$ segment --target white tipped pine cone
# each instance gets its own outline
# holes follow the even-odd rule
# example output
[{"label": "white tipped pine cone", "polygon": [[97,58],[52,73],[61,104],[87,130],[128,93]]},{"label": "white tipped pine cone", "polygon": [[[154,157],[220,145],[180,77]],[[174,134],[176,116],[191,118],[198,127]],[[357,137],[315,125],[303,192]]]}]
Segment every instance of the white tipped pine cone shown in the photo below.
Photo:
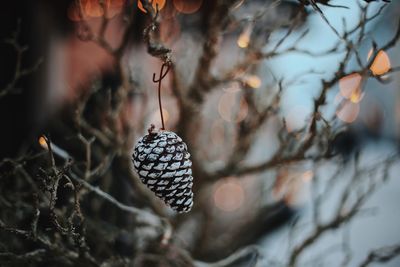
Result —
[{"label": "white tipped pine cone", "polygon": [[173,132],[167,131],[154,132],[152,127],[148,134],[139,139],[134,149],[133,156],[133,164],[142,182],[169,206],[174,210],[178,212],[189,212],[193,205],[193,194],[192,190],[193,182],[192,172],[191,168],[192,164],[189,153],[186,145],[178,135]]}]

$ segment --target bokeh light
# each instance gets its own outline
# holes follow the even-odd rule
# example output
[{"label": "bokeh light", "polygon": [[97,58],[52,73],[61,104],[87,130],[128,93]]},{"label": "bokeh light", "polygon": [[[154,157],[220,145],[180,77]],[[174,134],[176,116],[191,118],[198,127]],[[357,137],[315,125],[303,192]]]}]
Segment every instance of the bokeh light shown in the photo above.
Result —
[{"label": "bokeh light", "polygon": [[[84,20],[88,18],[94,18],[101,17],[105,14],[107,18],[112,18],[121,12],[125,2],[125,0],[106,0],[103,7],[99,0],[82,0],[78,2],[72,2],[67,11],[68,18],[72,21],[79,21]],[[103,12],[105,8],[106,13]]]},{"label": "bokeh light", "polygon": [[361,88],[362,79],[361,75],[357,73],[353,73],[344,77],[339,80],[339,85],[340,93],[344,98],[349,99],[355,91]]},{"label": "bokeh light", "polygon": [[186,14],[191,14],[196,12],[199,10],[203,3],[203,0],[173,0],[173,4],[176,10],[181,13]]},{"label": "bokeh light", "polygon": [[214,203],[217,208],[223,211],[228,212],[232,212],[238,210],[243,205],[245,198],[245,193],[243,187],[237,178],[229,178],[217,184],[215,189],[213,199],[214,197]]},{"label": "bokeh light", "polygon": [[248,113],[248,105],[245,99],[238,93],[226,92],[220,98],[218,105],[218,112],[222,119],[229,122],[239,122],[245,119]]},{"label": "bokeh light", "polygon": [[256,89],[260,87],[262,83],[261,79],[256,75],[248,75],[244,77],[243,80],[246,84],[248,86],[252,88]]},{"label": "bokeh light", "polygon": [[40,136],[39,140],[38,141],[41,147],[45,148],[46,149],[48,148],[46,140],[44,136]]},{"label": "bokeh light", "polygon": [[250,42],[250,38],[252,30],[252,26],[250,25],[248,25],[243,31],[240,35],[237,41],[237,45],[241,48],[247,48]]},{"label": "bokeh light", "polygon": [[350,123],[354,122],[357,118],[359,114],[360,110],[360,104],[358,103],[354,103],[351,101],[345,101],[341,103],[339,108],[336,112],[337,117],[344,122],[349,123]]},{"label": "bokeh light", "polygon": [[353,73],[346,76],[340,79],[339,82],[340,93],[343,98],[348,99],[352,102],[355,103],[359,103],[362,99],[364,96],[364,92],[362,91],[362,87],[363,79],[361,75],[357,73]]},{"label": "bokeh light", "polygon": [[99,17],[104,15],[104,11],[102,6],[101,5],[99,0],[82,0],[83,9],[86,16],[93,17]]},{"label": "bokeh light", "polygon": [[[371,66],[370,69],[374,75],[382,75],[388,72],[391,68],[391,64],[390,59],[386,52],[382,50],[380,50],[374,60],[374,61]],[[373,50],[371,49],[368,54],[368,60],[369,60],[373,53]]]},{"label": "bokeh light", "polygon": [[[166,1],[167,0],[153,0],[152,2],[152,6],[154,10],[156,10],[158,9],[159,11],[163,9],[165,5]],[[138,7],[142,12],[146,13],[148,12],[144,9],[143,5],[140,0],[138,0],[138,4],[137,2]]]},{"label": "bokeh light", "polygon": [[362,99],[364,97],[364,93],[362,91],[360,87],[359,87],[355,90],[354,90],[349,99],[352,103],[359,103]]}]

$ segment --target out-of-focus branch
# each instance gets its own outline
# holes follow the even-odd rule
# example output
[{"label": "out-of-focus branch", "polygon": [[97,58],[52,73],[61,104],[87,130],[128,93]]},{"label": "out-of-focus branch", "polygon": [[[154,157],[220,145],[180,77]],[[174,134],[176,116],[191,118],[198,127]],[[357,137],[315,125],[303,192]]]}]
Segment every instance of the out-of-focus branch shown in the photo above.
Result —
[{"label": "out-of-focus branch", "polygon": [[400,256],[400,245],[394,245],[392,246],[388,246],[377,249],[369,252],[368,256],[357,266],[360,267],[366,267],[372,264],[383,263],[385,263],[391,260],[396,257]]},{"label": "out-of-focus branch", "polygon": [[17,28],[10,38],[5,39],[4,42],[12,46],[16,53],[16,63],[13,77],[11,81],[6,85],[7,86],[0,91],[0,99],[11,93],[19,93],[20,89],[16,88],[17,83],[23,78],[37,71],[44,60],[42,58],[38,59],[36,63],[30,67],[26,68],[27,67],[22,67],[22,62],[24,53],[28,50],[28,46],[21,45],[18,40],[20,33],[21,27],[21,23],[19,19],[17,23]]},{"label": "out-of-focus branch", "polygon": [[[74,251],[53,243],[47,238],[40,236],[35,236],[29,231],[24,230],[8,226],[0,219],[0,231],[4,231],[24,238],[40,244],[40,245],[45,247],[47,251],[52,251],[61,256],[60,257],[59,260],[63,260],[64,259],[68,262],[72,261],[73,262],[79,259],[85,262],[90,266],[98,266],[99,264],[92,258],[86,254],[83,258],[79,258],[79,254]],[[16,255],[12,253],[6,255],[14,258],[15,255],[18,261],[20,257],[24,257],[21,255]],[[35,253],[33,255],[29,253],[27,256],[39,256],[41,252]]]},{"label": "out-of-focus branch", "polygon": [[383,2],[389,3],[392,1],[390,0],[363,0],[368,3],[373,2],[378,2],[382,1]]},{"label": "out-of-focus branch", "polygon": [[83,185],[83,187],[92,192],[112,204],[119,209],[130,213],[135,216],[140,224],[146,224],[150,223],[152,225],[158,226],[162,225],[162,220],[157,216],[145,210],[123,204],[107,193],[101,190],[100,188],[93,186],[84,180],[80,178],[72,172],[70,172],[69,175],[72,179],[79,183]]},{"label": "out-of-focus branch", "polygon": [[[347,40],[350,35],[361,29],[360,35],[364,35],[364,31],[365,25],[377,17],[381,13],[382,8],[369,17],[366,17],[367,8],[362,8],[361,16],[362,24],[361,22],[353,28],[345,32],[343,36],[346,41],[344,49],[345,55],[332,79],[327,81],[323,80],[321,85],[322,89],[320,94],[314,101],[314,111],[307,130],[308,132],[305,136],[305,138],[295,151],[287,153],[285,144],[281,144],[274,156],[262,163],[251,166],[244,166],[240,164],[238,160],[229,160],[225,167],[214,173],[209,175],[213,180],[219,177],[234,175],[240,175],[259,172],[281,165],[311,159],[316,160],[330,157],[328,151],[319,151],[318,155],[306,155],[306,152],[311,148],[318,133],[317,123],[321,120],[320,109],[326,102],[326,93],[343,77],[350,74],[344,71],[352,55],[357,52],[356,48],[363,38],[359,39],[357,44],[353,44]],[[321,53],[317,53],[297,48],[298,43],[306,36],[307,30],[299,36],[292,46],[282,51],[277,51],[280,45],[288,36],[291,32],[289,29],[287,34],[281,38],[270,52],[261,52],[256,50],[252,52],[251,47],[242,62],[235,66],[223,76],[225,78],[214,78],[215,84],[232,80],[239,72],[249,68],[252,64],[256,64],[262,59],[277,56],[291,52],[299,52],[313,56],[317,55],[321,56],[341,51],[341,49],[339,45]],[[373,74],[369,70],[374,59],[371,59],[368,65],[363,67],[358,73],[364,76]],[[253,124],[251,132],[255,132],[262,123],[262,119],[258,124]],[[232,157],[244,159],[241,155],[245,156],[245,153],[233,153]],[[247,143],[242,140],[247,140],[242,134],[239,139],[242,147]],[[398,32],[388,44],[395,42],[398,38]],[[375,58],[378,52],[374,53]],[[324,123],[329,124],[325,119]],[[252,119],[255,114],[251,114]],[[241,152],[236,150],[234,152]]]},{"label": "out-of-focus branch", "polygon": [[228,14],[231,6],[235,4],[236,1],[218,0],[214,2],[214,6],[208,16],[209,16],[206,27],[207,31],[205,35],[201,56],[198,62],[193,82],[188,92],[188,96],[194,103],[201,104],[206,93],[212,89],[209,84],[211,77],[211,72],[212,64],[219,52],[220,44],[221,34],[224,29],[224,20],[226,20]]},{"label": "out-of-focus branch", "polygon": [[[353,53],[354,47],[352,44],[348,43],[346,47],[347,50],[340,64],[338,69],[331,80],[322,80],[322,88],[319,95],[314,100],[314,108],[313,113],[310,124],[308,129],[308,136],[301,146],[298,151],[299,154],[303,154],[312,146],[314,139],[317,134],[317,123],[319,120],[319,116],[316,115],[320,113],[320,108],[326,104],[326,95],[329,89],[333,87],[340,79],[348,75],[349,74],[344,71]],[[393,38],[387,43],[381,48],[386,50],[394,46],[398,40],[400,36],[400,20],[399,25],[397,30]],[[378,51],[375,51],[371,57],[369,63],[363,69],[358,71],[358,73],[366,74],[370,72],[370,68],[378,54]]]},{"label": "out-of-focus branch", "polygon": [[213,263],[195,262],[195,266],[198,267],[223,267],[242,266],[253,267],[257,265],[258,261],[261,256],[257,247],[253,246],[249,246],[242,249],[232,254],[226,258],[220,261]]},{"label": "out-of-focus branch", "polygon": [[351,204],[347,201],[351,193],[354,192],[354,187],[362,183],[361,177],[364,178],[370,173],[374,173],[377,169],[377,167],[382,165],[381,162],[360,170],[357,165],[354,174],[350,182],[346,187],[344,191],[334,217],[327,222],[321,222],[318,218],[319,210],[314,211],[317,217],[314,221],[316,224],[312,233],[293,249],[289,256],[288,265],[291,267],[296,266],[299,256],[308,248],[312,245],[324,234],[329,231],[335,230],[355,217],[355,215],[359,213],[361,208],[376,189],[379,186],[388,179],[389,168],[397,161],[398,156],[394,155],[383,161],[384,166],[381,175],[374,181],[364,181],[366,189],[358,191],[354,196],[356,198]]},{"label": "out-of-focus branch", "polygon": [[33,262],[37,262],[37,263],[43,260],[43,258],[46,254],[46,250],[44,249],[38,249],[22,254],[16,254],[9,252],[4,252],[0,253],[0,261],[9,261],[15,264],[17,264],[17,262],[22,263]]}]

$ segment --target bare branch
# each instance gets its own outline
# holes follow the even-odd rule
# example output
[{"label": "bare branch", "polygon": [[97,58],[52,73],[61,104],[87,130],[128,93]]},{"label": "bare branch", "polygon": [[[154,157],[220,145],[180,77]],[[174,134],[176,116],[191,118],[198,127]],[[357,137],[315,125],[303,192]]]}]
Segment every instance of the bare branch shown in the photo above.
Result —
[{"label": "bare branch", "polygon": [[16,31],[13,33],[12,37],[4,40],[4,42],[12,46],[17,53],[16,58],[16,64],[13,77],[11,81],[6,85],[7,86],[0,91],[0,99],[11,93],[19,93],[20,89],[16,88],[17,83],[23,78],[37,71],[44,60],[42,58],[38,59],[36,63],[32,66],[26,68],[22,67],[22,62],[24,54],[28,49],[28,46],[21,45],[18,40],[19,39],[21,23],[18,19],[17,27]]},{"label": "bare branch", "polygon": [[388,262],[394,258],[400,256],[400,245],[394,245],[392,246],[388,246],[377,249],[370,252],[369,253],[367,257],[357,266],[361,267],[366,267],[374,263],[384,263]]}]

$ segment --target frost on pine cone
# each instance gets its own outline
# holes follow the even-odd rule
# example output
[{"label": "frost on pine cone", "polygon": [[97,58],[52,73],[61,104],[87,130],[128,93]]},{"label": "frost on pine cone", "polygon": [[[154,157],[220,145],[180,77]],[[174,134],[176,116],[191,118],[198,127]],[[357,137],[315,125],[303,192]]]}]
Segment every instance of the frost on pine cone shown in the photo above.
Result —
[{"label": "frost on pine cone", "polygon": [[186,212],[190,211],[193,205],[193,194],[192,189],[193,181],[190,156],[186,145],[178,135],[173,132],[168,131],[152,132],[153,128],[151,128],[148,135],[142,136],[136,145],[133,154],[133,160],[134,166],[142,182],[175,211],[180,212]]}]

